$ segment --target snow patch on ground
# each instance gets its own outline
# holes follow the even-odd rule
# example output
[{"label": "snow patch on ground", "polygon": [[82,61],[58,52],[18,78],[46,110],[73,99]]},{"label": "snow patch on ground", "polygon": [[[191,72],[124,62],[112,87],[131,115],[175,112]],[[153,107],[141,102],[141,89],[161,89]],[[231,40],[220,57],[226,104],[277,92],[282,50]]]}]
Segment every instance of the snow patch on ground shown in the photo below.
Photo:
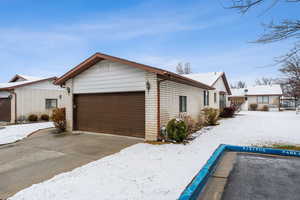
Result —
[{"label": "snow patch on ground", "polygon": [[300,120],[300,115],[295,115],[295,112],[241,112],[238,116],[232,119],[225,119],[221,121],[221,125],[210,128],[206,128],[197,133],[199,136],[193,141],[186,145],[171,144],[161,145],[138,144],[125,149],[118,153],[96,161],[67,173],[58,175],[51,179],[42,183],[34,185],[16,194],[10,200],[75,200],[87,200],[91,199],[112,200],[151,200],[156,199],[173,200],[178,198],[181,193],[188,184],[205,163],[217,147],[221,144],[244,145],[271,143],[277,143],[300,144],[300,138],[299,128]]},{"label": "snow patch on ground", "polygon": [[36,123],[30,124],[16,125],[4,126],[4,129],[0,129],[0,145],[10,143],[15,142],[22,139],[26,137],[32,133],[41,129],[50,128],[54,127],[54,126],[53,122],[46,122],[42,123]]}]

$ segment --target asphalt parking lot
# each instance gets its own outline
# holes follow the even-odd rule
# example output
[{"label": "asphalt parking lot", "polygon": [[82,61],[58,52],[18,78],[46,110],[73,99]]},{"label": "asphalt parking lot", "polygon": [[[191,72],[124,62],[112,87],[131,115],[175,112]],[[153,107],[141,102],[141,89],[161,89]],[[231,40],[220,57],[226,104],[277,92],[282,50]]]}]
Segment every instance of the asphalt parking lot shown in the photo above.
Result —
[{"label": "asphalt parking lot", "polygon": [[219,162],[213,175],[209,179],[203,191],[200,195],[198,199],[201,200],[207,199],[212,200],[300,200],[300,159],[295,157],[280,156],[256,154],[252,153],[247,153],[227,152]]}]

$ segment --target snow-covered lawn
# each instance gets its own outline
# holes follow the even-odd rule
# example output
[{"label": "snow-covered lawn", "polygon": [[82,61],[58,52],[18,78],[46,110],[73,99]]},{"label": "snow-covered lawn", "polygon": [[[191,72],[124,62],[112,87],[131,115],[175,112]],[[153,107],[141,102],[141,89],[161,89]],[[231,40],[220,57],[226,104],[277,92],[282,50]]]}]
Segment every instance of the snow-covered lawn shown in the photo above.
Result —
[{"label": "snow-covered lawn", "polygon": [[44,123],[39,123],[27,124],[19,125],[3,126],[5,127],[4,129],[0,129],[0,145],[3,144],[11,143],[22,139],[26,137],[32,133],[36,131],[42,129],[55,127],[54,126],[52,122],[46,122]]},{"label": "snow-covered lawn", "polygon": [[9,199],[14,200],[86,200],[94,199],[109,200],[151,200],[155,199],[170,200],[175,200],[204,164],[219,144],[247,145],[269,143],[279,143],[300,144],[300,115],[295,115],[295,112],[245,112],[233,119],[222,120],[221,125],[208,129],[200,131],[201,135],[188,145],[176,145],[174,144],[162,145],[138,144],[130,147],[118,153],[76,169],[70,172],[59,175],[45,182],[33,186],[18,193]]}]

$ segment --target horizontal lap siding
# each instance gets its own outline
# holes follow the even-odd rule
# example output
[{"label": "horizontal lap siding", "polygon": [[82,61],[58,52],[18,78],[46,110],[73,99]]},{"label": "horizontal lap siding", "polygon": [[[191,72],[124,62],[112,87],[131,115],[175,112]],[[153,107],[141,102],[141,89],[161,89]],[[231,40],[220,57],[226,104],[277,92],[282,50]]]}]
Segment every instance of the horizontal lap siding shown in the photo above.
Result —
[{"label": "horizontal lap siding", "polygon": [[82,73],[77,76],[73,79],[73,94],[98,93],[122,92],[133,91],[145,91],[145,71],[129,66],[123,64],[106,61],[101,61]]},{"label": "horizontal lap siding", "polygon": [[57,99],[58,105],[58,107],[65,107],[66,90],[52,84],[52,82],[44,82],[39,84],[35,84],[28,86],[22,87],[15,89],[15,92],[17,96],[17,120],[18,120],[24,117],[28,117],[31,114],[35,114],[39,115],[43,114],[47,114],[51,115],[53,109],[46,109],[46,99]]},{"label": "horizontal lap siding", "polygon": [[10,93],[5,91],[0,91],[0,98],[8,98],[10,95]]},{"label": "horizontal lap siding", "polygon": [[[145,138],[145,76],[146,72],[131,66],[126,65],[105,60],[99,62],[72,79],[71,89],[74,96],[74,101],[76,108],[74,111],[74,129],[77,130],[122,135],[140,137]],[[68,119],[71,117],[71,106],[68,105],[69,109],[67,109]]]}]

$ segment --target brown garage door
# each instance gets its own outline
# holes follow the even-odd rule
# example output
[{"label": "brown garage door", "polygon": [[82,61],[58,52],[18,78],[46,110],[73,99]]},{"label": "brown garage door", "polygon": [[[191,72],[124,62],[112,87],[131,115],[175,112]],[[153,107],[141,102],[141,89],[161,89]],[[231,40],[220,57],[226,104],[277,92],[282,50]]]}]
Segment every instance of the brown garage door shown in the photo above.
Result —
[{"label": "brown garage door", "polygon": [[9,122],[11,119],[11,100],[8,98],[0,98],[0,121],[2,121]]},{"label": "brown garage door", "polygon": [[145,138],[145,96],[144,92],[129,92],[127,93],[117,93],[95,94],[85,94],[75,95],[74,98],[75,107],[74,114],[74,129],[79,130],[92,132],[105,133],[128,136],[140,137]]}]

